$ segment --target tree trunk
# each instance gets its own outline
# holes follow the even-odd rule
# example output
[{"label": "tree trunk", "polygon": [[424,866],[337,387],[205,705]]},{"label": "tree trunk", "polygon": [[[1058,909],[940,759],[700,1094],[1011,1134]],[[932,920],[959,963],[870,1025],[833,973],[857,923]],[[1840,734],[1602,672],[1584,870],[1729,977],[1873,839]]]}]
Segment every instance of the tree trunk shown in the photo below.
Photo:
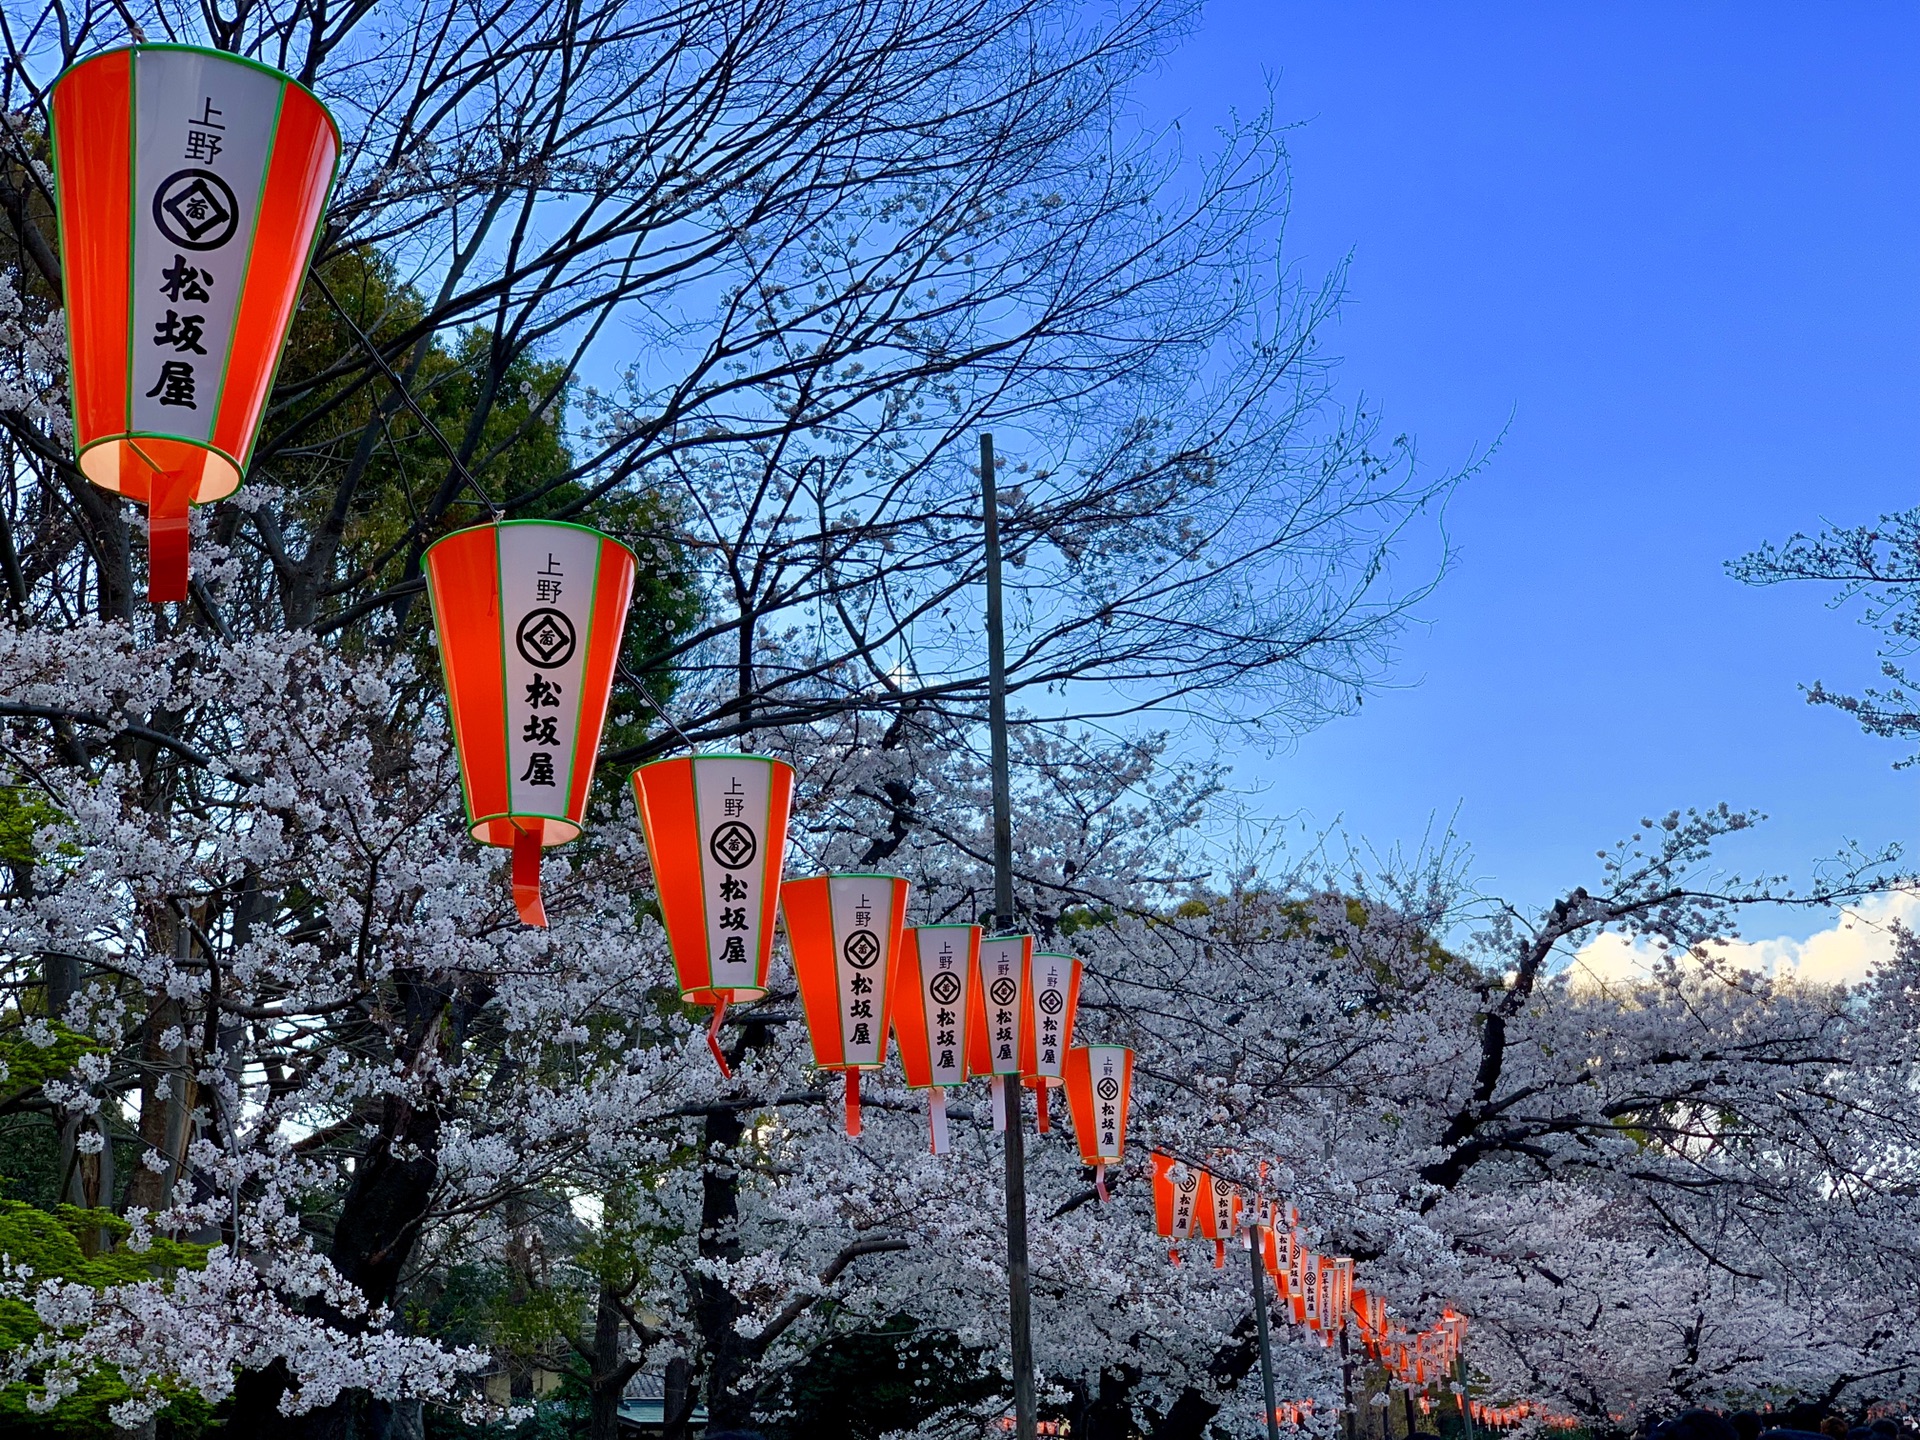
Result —
[{"label": "tree trunk", "polygon": [[691,1440],[691,1425],[694,1389],[691,1363],[685,1356],[675,1356],[668,1363],[664,1375],[662,1440]]},{"label": "tree trunk", "polygon": [[626,1329],[612,1285],[603,1279],[600,1288],[595,1323],[593,1350],[591,1358],[589,1440],[619,1440],[618,1412],[627,1383],[638,1368],[639,1360],[621,1360],[622,1342]]}]

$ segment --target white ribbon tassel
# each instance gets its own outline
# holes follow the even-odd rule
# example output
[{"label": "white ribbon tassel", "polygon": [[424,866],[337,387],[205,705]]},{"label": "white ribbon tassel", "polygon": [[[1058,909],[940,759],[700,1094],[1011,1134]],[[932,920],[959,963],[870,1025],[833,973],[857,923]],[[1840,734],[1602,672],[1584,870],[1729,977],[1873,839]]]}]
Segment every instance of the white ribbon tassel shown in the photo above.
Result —
[{"label": "white ribbon tassel", "polygon": [[1007,1125],[1007,1092],[1006,1077],[999,1075],[993,1075],[990,1081],[990,1086],[993,1127],[996,1132],[1004,1132]]},{"label": "white ribbon tassel", "polygon": [[949,1154],[949,1138],[944,1087],[935,1086],[929,1090],[929,1104],[932,1153],[936,1155]]}]

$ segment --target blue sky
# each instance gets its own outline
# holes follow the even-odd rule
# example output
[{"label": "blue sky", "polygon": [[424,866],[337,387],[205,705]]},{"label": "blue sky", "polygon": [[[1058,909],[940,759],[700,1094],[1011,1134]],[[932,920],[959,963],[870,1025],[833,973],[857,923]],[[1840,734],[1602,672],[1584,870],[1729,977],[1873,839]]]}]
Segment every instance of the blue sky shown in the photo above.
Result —
[{"label": "blue sky", "polygon": [[[1902,750],[1803,700],[1804,681],[1855,689],[1873,678],[1873,637],[1812,589],[1747,590],[1724,576],[1721,562],[1825,518],[1848,523],[1920,502],[1920,85],[1920,7],[1905,5],[1375,3],[1371,0],[1213,0],[1201,29],[1145,91],[1148,120],[1178,116],[1187,137],[1264,103],[1270,78],[1291,133],[1295,189],[1288,254],[1314,271],[1352,255],[1349,304],[1328,336],[1349,401],[1363,392],[1435,467],[1450,467],[1505,432],[1502,448],[1447,514],[1458,563],[1406,638],[1391,689],[1281,755],[1242,754],[1240,779],[1262,787],[1256,805],[1308,833],[1335,822],[1378,846],[1411,841],[1453,819],[1486,889],[1534,904],[1594,874],[1593,852],[1652,811],[1722,800],[1768,812],[1770,824],[1726,853],[1743,870],[1805,870],[1844,841],[1906,840],[1920,818],[1920,772],[1891,769]],[[1830,918],[1778,916],[1755,932],[1808,933]]]}]

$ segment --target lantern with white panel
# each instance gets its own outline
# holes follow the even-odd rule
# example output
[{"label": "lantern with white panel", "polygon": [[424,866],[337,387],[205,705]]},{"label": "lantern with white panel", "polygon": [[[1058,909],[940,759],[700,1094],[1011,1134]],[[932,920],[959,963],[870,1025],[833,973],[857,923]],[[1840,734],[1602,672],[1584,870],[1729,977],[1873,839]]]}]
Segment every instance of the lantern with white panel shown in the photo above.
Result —
[{"label": "lantern with white panel", "polygon": [[1021,1070],[1025,1083],[1036,1090],[1038,1132],[1050,1132],[1049,1089],[1063,1084],[1064,1068],[1072,1040],[1083,964],[1070,955],[1048,952],[1032,954],[1029,970],[1029,1031],[1022,1037]]},{"label": "lantern with white panel", "polygon": [[1093,1167],[1097,1192],[1103,1204],[1107,1199],[1104,1175],[1108,1166],[1118,1164],[1124,1159],[1126,1126],[1134,1055],[1131,1049],[1115,1045],[1094,1045],[1069,1049],[1062,1077],[1083,1164]]},{"label": "lantern with white panel", "polygon": [[1022,1064],[1022,1051],[1031,1018],[1027,1002],[1034,943],[1032,935],[986,937],[980,944],[978,975],[974,983],[969,1023],[968,1075],[989,1077],[994,1130],[1005,1131],[1009,1111],[1007,1103],[1009,1077],[1017,1084]]},{"label": "lantern with white panel", "polygon": [[1182,1262],[1177,1244],[1193,1235],[1196,1218],[1196,1205],[1202,1186],[1202,1172],[1163,1152],[1156,1151],[1152,1157],[1157,1234],[1170,1242],[1168,1253],[1170,1263],[1177,1266]]},{"label": "lantern with white panel", "polygon": [[546,925],[540,878],[542,848],[569,842],[580,834],[635,576],[635,557],[622,543],[587,527],[543,521],[509,521],[458,530],[427,548],[424,563],[471,835],[485,844],[512,849],[512,892],[524,923]]},{"label": "lantern with white panel", "polygon": [[945,1154],[950,1149],[945,1101],[946,1088],[966,1082],[969,1022],[972,982],[977,974],[982,928],[976,925],[933,925],[906,929],[893,982],[892,1017],[907,1085],[928,1092],[932,1153]]},{"label": "lantern with white panel", "polygon": [[890,979],[900,947],[909,887],[903,877],[873,874],[836,874],[786,881],[780,886],[781,903],[816,1066],[845,1076],[845,1128],[849,1137],[861,1134],[859,1071],[879,1067],[885,1060],[889,1019]]},{"label": "lantern with white panel", "polygon": [[787,763],[759,755],[720,754],[677,757],[639,767],[632,780],[682,999],[714,1009],[708,1028],[708,1045],[723,1075],[732,1074],[717,1036],[728,1004],[759,999],[766,990],[794,773]]},{"label": "lantern with white panel", "polygon": [[176,602],[188,596],[188,506],[225,498],[242,482],[318,235],[341,146],[335,123],[314,95],[277,70],[221,52],[183,46],[141,44],[93,56],[64,71],[53,86],[51,143],[69,349],[75,449],[80,470],[93,483],[148,508],[149,599]]}]

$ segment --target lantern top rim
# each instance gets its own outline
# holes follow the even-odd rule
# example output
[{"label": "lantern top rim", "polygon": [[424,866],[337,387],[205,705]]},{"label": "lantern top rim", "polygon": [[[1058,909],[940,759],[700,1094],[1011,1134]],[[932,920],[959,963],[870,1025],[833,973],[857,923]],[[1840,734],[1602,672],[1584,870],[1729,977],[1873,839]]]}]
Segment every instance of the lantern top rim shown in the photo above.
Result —
[{"label": "lantern top rim", "polygon": [[918,930],[969,929],[981,929],[978,925],[969,923],[947,922],[932,924],[922,924],[909,927]]},{"label": "lantern top rim", "polygon": [[[886,872],[844,871],[830,871],[782,880],[782,887],[810,880],[856,879],[910,882],[907,877]],[[740,757],[744,758],[770,758],[768,757]]]},{"label": "lantern top rim", "polygon": [[[1069,952],[1057,951],[1036,951],[1034,959],[1051,958],[1074,961],[1078,961],[1080,957]],[[1001,937],[997,936],[991,938],[1017,938],[1015,937]]]},{"label": "lantern top rim", "polygon": [[307,85],[291,75],[260,60],[207,46],[165,41],[148,42],[140,41],[109,47],[69,64],[52,83],[56,89],[68,76],[86,66],[113,55],[149,52],[182,52],[203,55],[241,65],[268,75],[300,91],[309,97],[320,110],[332,132],[337,149],[344,150],[344,139],[339,125],[325,101]]},{"label": "lantern top rim", "polygon": [[483,530],[492,531],[504,528],[536,525],[548,528],[562,528],[581,531],[595,536],[618,547],[637,563],[637,554],[632,548],[616,537],[595,527],[577,522],[530,517],[513,519],[488,520],[452,531],[431,543],[422,553],[422,560],[440,546],[458,538]]},{"label": "lantern top rim", "polygon": [[741,752],[706,752],[696,751],[688,754],[669,756],[646,762],[636,767],[633,773],[637,775],[641,771],[662,765],[678,763],[691,760],[722,759],[756,761],[782,767],[790,771],[794,768],[791,763],[770,755]]}]

